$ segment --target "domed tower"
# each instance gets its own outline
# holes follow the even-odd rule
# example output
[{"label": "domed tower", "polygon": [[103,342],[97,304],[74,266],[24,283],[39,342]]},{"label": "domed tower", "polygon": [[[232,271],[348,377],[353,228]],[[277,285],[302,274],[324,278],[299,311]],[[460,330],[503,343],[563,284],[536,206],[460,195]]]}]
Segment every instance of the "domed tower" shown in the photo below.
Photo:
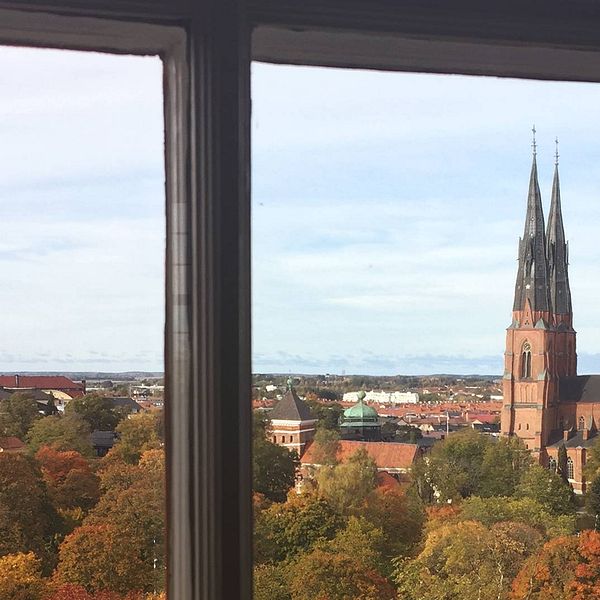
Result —
[{"label": "domed tower", "polygon": [[377,411],[363,402],[367,394],[363,391],[358,392],[358,402],[353,406],[345,410],[340,421],[340,426],[342,439],[351,440],[374,441],[381,441],[381,426]]}]

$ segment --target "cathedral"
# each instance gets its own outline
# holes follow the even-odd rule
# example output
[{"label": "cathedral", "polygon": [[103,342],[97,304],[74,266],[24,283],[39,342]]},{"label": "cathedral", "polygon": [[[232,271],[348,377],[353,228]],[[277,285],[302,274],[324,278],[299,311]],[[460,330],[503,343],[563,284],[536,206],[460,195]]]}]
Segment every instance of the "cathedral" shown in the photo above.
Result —
[{"label": "cathedral", "polygon": [[503,381],[504,401],[501,420],[502,435],[517,435],[541,464],[554,471],[561,466],[559,452],[563,445],[566,450],[566,463],[562,462],[575,493],[584,493],[586,486],[583,470],[590,447],[594,444],[597,433],[597,421],[600,417],[600,375],[577,376],[576,332],[573,327],[573,314],[568,272],[569,258],[562,217],[557,151],[548,223],[546,228],[538,179],[535,140],[523,237],[519,241],[518,266],[511,323],[507,330]]}]

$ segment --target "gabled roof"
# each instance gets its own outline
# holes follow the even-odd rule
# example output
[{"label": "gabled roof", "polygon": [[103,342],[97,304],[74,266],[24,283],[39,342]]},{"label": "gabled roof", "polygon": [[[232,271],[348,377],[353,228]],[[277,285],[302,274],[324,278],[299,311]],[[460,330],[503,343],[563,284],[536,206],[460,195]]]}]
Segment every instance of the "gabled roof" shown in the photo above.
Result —
[{"label": "gabled roof", "polygon": [[112,401],[115,408],[129,408],[133,412],[138,412],[142,409],[141,405],[130,397],[107,397]]},{"label": "gabled roof", "polygon": [[[391,442],[366,442],[347,440],[340,440],[337,456],[338,461],[343,462],[360,449],[364,448],[377,465],[378,469],[410,469],[416,459],[419,448],[417,444],[411,444]],[[301,464],[317,464],[314,457],[316,443],[312,443],[301,458]]]},{"label": "gabled roof", "polygon": [[301,421],[315,420],[307,404],[299,398],[291,383],[284,395],[277,405],[271,411],[268,416],[270,420]]}]

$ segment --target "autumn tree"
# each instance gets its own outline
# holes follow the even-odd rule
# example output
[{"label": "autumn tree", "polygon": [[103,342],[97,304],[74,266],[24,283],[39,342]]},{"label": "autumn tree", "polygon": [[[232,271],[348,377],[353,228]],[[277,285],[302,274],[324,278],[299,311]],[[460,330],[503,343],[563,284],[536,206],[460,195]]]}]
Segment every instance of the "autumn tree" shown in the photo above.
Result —
[{"label": "autumn tree", "polygon": [[[580,560],[578,549],[579,543],[576,536],[562,536],[551,539],[536,554],[531,556],[522,566],[512,584],[511,600],[574,600],[569,588],[574,579],[574,574]],[[595,597],[590,595],[590,599]]]},{"label": "autumn tree", "polygon": [[348,515],[357,513],[363,506],[368,496],[376,488],[377,466],[364,448],[360,448],[344,462],[331,467],[320,468],[317,472],[316,477],[319,493],[328,500],[339,513]]},{"label": "autumn tree", "polygon": [[482,480],[482,470],[484,453],[492,442],[487,437],[471,430],[456,433],[434,446],[427,459],[419,462],[414,471],[414,479],[421,496],[426,502],[434,498],[443,502],[465,498],[478,493]]},{"label": "autumn tree", "polygon": [[116,428],[118,436],[118,441],[110,452],[115,456],[126,463],[137,464],[142,454],[147,450],[157,449],[162,447],[161,430],[161,419],[158,413],[139,413],[121,421]]},{"label": "autumn tree", "polygon": [[340,417],[343,413],[344,407],[337,403],[332,403],[324,404],[317,399],[315,394],[314,396],[309,392],[306,396],[306,402],[309,407],[311,412],[318,421],[318,427],[334,431],[339,431],[339,423]]},{"label": "autumn tree", "polygon": [[317,548],[311,552],[302,555],[290,568],[290,584],[291,600],[347,600],[351,598],[355,600],[391,600],[396,598],[396,591],[389,581],[375,569],[362,563],[359,559],[354,556],[343,553],[330,552]]},{"label": "autumn tree", "polygon": [[324,466],[332,466],[338,463],[337,455],[340,447],[340,435],[338,431],[328,429],[324,427],[319,427],[316,432],[313,442],[312,450],[314,462],[319,465]]},{"label": "autumn tree", "polygon": [[76,414],[89,424],[91,430],[114,431],[122,416],[115,408],[112,399],[93,393],[71,400],[66,406],[65,414]]},{"label": "autumn tree", "polygon": [[99,479],[91,470],[89,462],[79,453],[75,451],[60,451],[44,445],[37,453],[35,457],[39,464],[45,481],[55,506],[60,509],[66,510],[79,508],[86,512],[95,505],[99,497]]},{"label": "autumn tree", "polygon": [[60,528],[60,521],[51,504],[40,470],[33,458],[24,455],[0,453],[0,555],[33,552],[43,559],[43,566],[47,569],[53,563],[53,538]]},{"label": "autumn tree", "polygon": [[90,458],[94,453],[90,438],[90,425],[75,413],[63,416],[50,416],[39,419],[32,426],[27,435],[27,444],[32,453],[36,454],[42,446],[48,446],[63,451],[75,451]]},{"label": "autumn tree", "polygon": [[523,475],[532,463],[531,457],[522,440],[516,437],[501,438],[494,443],[488,444],[484,449],[481,466],[481,478],[476,491],[477,495],[484,497],[495,496],[512,496]]},{"label": "autumn tree", "polygon": [[[477,521],[488,527],[500,522],[507,521],[527,524],[538,530],[547,539],[552,537],[574,533],[576,525],[575,520],[575,515],[558,515],[551,512],[546,505],[532,498],[494,497],[486,498],[472,497],[460,503],[452,517],[446,516],[441,520],[439,524],[468,520]],[[431,522],[427,526],[431,528]]]},{"label": "autumn tree", "polygon": [[23,440],[28,431],[36,420],[41,418],[37,402],[32,396],[26,393],[14,393],[4,400],[0,401],[0,437],[13,436]]},{"label": "autumn tree", "polygon": [[367,497],[362,514],[373,526],[380,529],[383,537],[380,549],[387,562],[395,557],[411,553],[420,541],[423,528],[425,515],[420,500],[412,494],[408,494],[400,489],[377,488]]},{"label": "autumn tree", "polygon": [[296,473],[299,463],[298,457],[295,451],[290,452],[285,448],[277,445],[268,440],[266,434],[267,422],[255,412],[253,428],[253,487],[254,491],[262,494],[271,500],[278,502],[284,501],[290,489],[294,486]]},{"label": "autumn tree", "polygon": [[33,552],[25,553],[10,554],[0,557],[0,600],[41,600],[45,595],[47,588],[46,581],[42,578],[41,567],[41,561],[37,558]]},{"label": "autumn tree", "polygon": [[275,563],[292,558],[300,553],[311,549],[319,541],[333,539],[338,531],[344,527],[345,521],[334,509],[328,501],[310,493],[301,496],[291,497],[284,503],[275,503],[268,508],[257,513],[255,518],[254,529],[255,563]]},{"label": "autumn tree", "polygon": [[465,521],[440,527],[429,534],[421,552],[416,558],[397,561],[396,579],[400,598],[404,600],[420,600],[425,597],[435,600],[480,600],[484,598],[506,599],[513,578],[523,561],[535,551],[541,541],[541,534],[525,524],[505,522],[494,524],[490,529],[475,521]]},{"label": "autumn tree", "polygon": [[546,507],[552,514],[570,514],[574,512],[574,505],[573,492],[571,488],[560,476],[545,468],[539,465],[531,465],[523,475],[515,491],[516,496],[522,498],[530,498],[535,500]]},{"label": "autumn tree", "polygon": [[64,540],[60,547],[60,558],[57,573],[58,581],[83,586],[90,592],[105,590],[122,593],[132,590],[148,591],[162,588],[164,573],[164,451],[152,450],[143,453],[138,465],[131,465],[115,460],[108,461],[99,472],[103,495],[80,526]]},{"label": "autumn tree", "polygon": [[59,582],[75,584],[83,587],[89,592],[108,590],[123,594],[133,589],[152,590],[152,578],[147,578],[149,570],[140,556],[137,540],[129,536],[127,530],[120,530],[112,524],[84,524],[67,536],[60,546],[58,566],[56,576]]},{"label": "autumn tree", "polygon": [[253,573],[253,600],[291,600],[287,573],[288,565],[285,563],[277,564],[261,564],[255,565]]},{"label": "autumn tree", "polygon": [[51,595],[47,596],[44,600],[122,600],[122,595],[112,591],[102,590],[90,593],[81,585],[71,584],[64,584],[54,585]]}]

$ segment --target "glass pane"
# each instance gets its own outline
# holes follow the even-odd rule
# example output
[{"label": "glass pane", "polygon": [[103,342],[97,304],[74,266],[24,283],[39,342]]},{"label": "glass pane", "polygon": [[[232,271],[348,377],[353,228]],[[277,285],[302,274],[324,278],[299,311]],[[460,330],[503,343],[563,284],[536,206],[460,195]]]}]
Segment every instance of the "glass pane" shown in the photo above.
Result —
[{"label": "glass pane", "polygon": [[162,68],[159,58],[0,47],[0,129],[2,133],[0,187],[0,269],[5,283],[0,299],[3,317],[0,336],[0,599],[63,600],[158,598],[164,589],[165,558],[164,535],[163,358],[165,210],[163,145]]},{"label": "glass pane", "polygon": [[[253,357],[255,556],[256,599],[363,598],[534,598],[593,593],[594,577],[576,581],[574,574],[600,536],[595,530],[600,501],[600,446],[597,435],[600,394],[600,367],[596,228],[600,210],[596,197],[600,87],[590,84],[253,65]],[[557,565],[545,580],[541,574],[547,564]]]}]

